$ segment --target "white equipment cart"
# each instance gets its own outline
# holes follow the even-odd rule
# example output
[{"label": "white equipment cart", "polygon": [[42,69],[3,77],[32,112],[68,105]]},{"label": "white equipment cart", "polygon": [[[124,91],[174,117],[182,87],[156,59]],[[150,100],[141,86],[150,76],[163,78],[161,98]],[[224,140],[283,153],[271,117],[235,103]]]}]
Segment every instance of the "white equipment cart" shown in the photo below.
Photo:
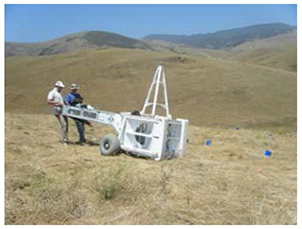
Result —
[{"label": "white equipment cart", "polygon": [[[100,142],[100,151],[102,155],[113,155],[122,150],[138,156],[148,157],[158,161],[183,156],[186,148],[188,127],[188,120],[184,119],[179,119],[173,120],[169,112],[166,82],[164,70],[162,66],[158,66],[149,89],[142,111],[136,113],[136,114],[128,112],[116,113],[92,109],[63,105],[63,115],[84,120],[96,122],[112,126],[115,130],[117,135],[111,134],[105,135]],[[158,103],[160,86],[163,91],[164,103]],[[158,106],[165,110],[166,116],[157,115],[156,112]],[[148,114],[146,110],[151,110]]]}]

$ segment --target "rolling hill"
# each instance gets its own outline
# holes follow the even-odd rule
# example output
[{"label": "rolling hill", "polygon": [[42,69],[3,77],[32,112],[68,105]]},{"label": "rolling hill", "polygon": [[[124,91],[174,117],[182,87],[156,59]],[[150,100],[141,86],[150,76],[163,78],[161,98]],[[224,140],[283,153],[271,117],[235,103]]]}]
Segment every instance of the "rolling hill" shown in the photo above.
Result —
[{"label": "rolling hill", "polygon": [[289,71],[297,72],[297,31],[293,29],[293,31],[283,34],[261,39],[257,39],[245,42],[228,50],[222,49],[208,49],[185,46],[158,40],[146,40],[146,42],[152,46],[154,50],[157,50],[162,52],[184,54],[196,56],[203,58],[229,60],[263,66]]},{"label": "rolling hill", "polygon": [[295,29],[294,31],[287,33],[268,38],[255,40],[250,42],[247,42],[233,48],[226,57],[226,59],[234,60],[254,64],[266,66],[274,68],[282,69],[297,72],[297,32]]},{"label": "rolling hill", "polygon": [[[5,63],[5,224],[28,225],[62,225],[139,224],[148,225],[188,225],[192,224],[217,225],[281,225],[297,224],[297,136],[296,132],[297,112],[297,73],[245,63],[202,56],[117,48],[87,50],[46,56],[7,57]],[[67,85],[75,82],[80,85],[84,101],[99,109],[119,112],[141,109],[155,69],[159,63],[165,67],[171,115],[175,118],[186,118],[190,120],[188,145],[183,158],[158,162],[121,154],[114,157],[99,156],[97,144],[102,136],[114,131],[105,125],[93,124],[93,128],[86,128],[86,138],[94,144],[84,146],[74,145],[63,146],[59,145],[59,127],[57,121],[50,113],[50,107],[46,105],[46,95],[56,80],[61,80]],[[77,140],[75,123],[70,121],[70,140]],[[268,149],[273,152],[272,157],[264,158],[263,151]],[[210,147],[203,144],[207,138],[212,140]]]},{"label": "rolling hill", "polygon": [[146,49],[152,49],[149,45],[139,40],[134,39],[119,35],[119,34],[112,33],[100,31],[91,31],[87,32],[83,32],[66,36],[56,39],[44,42],[36,43],[23,43],[5,42],[5,57],[14,56],[26,56],[24,55],[39,56],[57,54],[65,52],[83,50],[104,47],[119,47],[123,48]]},{"label": "rolling hill", "polygon": [[[91,31],[78,33],[69,35],[48,41],[35,43],[27,43],[5,42],[5,56],[27,56],[25,55],[36,56],[58,54],[66,52],[108,47],[130,48],[148,50],[158,50],[158,48],[166,50],[175,51],[179,45],[188,47],[214,49],[230,49],[244,43],[257,39],[262,39],[275,36],[280,34],[284,34],[295,30],[295,27],[280,23],[274,23],[272,24],[263,24],[228,30],[220,31],[214,33],[204,34],[199,34],[190,36],[184,35],[152,35],[146,36],[143,40],[139,40],[108,32],[100,31]],[[159,45],[158,41],[168,42],[168,45],[163,43],[163,42]],[[151,42],[155,40],[156,42]],[[176,45],[171,45],[171,43]]]},{"label": "rolling hill", "polygon": [[266,38],[289,32],[296,29],[296,27],[281,23],[273,23],[269,24],[263,24],[244,27],[214,32],[215,33],[202,34],[198,34],[189,36],[185,35],[167,35],[159,34],[149,35],[144,38],[146,40],[160,40],[180,44],[186,45],[192,47],[204,48],[215,49],[224,49],[231,48],[243,43],[251,40],[258,39]]},{"label": "rolling hill", "polygon": [[[45,103],[46,95],[55,81],[61,80],[66,84],[77,83],[81,86],[81,90],[86,102],[99,109],[118,112],[141,110],[151,79],[158,64],[162,64],[166,70],[170,108],[172,115],[189,119],[191,124],[201,126],[242,127],[287,127],[292,130],[296,130],[296,120],[297,82],[296,73],[282,70],[233,61],[207,58],[189,55],[179,55],[161,52],[127,49],[110,48],[106,49],[81,51],[50,56],[30,57],[14,57],[6,58],[5,67],[5,106],[6,112],[19,113],[33,113],[48,114],[50,109]],[[67,89],[62,92],[67,94]]]}]

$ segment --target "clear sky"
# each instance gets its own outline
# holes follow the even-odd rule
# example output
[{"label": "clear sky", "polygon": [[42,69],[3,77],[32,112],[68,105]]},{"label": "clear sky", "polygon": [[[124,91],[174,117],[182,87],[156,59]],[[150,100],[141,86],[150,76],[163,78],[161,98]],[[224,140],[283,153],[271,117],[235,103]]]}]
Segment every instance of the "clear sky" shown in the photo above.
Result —
[{"label": "clear sky", "polygon": [[257,24],[280,22],[296,26],[297,24],[297,6],[284,4],[270,5],[197,5],[88,5],[10,5],[5,5],[5,41],[24,42],[35,42],[48,40],[69,34],[84,31],[96,30],[114,32],[126,36],[134,38],[142,38],[147,35],[156,33],[159,34],[184,34],[188,35],[213,32],[221,30]]}]

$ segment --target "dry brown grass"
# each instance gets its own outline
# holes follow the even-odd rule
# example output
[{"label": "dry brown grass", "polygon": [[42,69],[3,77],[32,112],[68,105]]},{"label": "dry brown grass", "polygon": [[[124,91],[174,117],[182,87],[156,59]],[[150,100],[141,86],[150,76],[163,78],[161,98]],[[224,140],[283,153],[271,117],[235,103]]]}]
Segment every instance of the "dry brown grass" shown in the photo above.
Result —
[{"label": "dry brown grass", "polygon": [[245,42],[230,49],[216,49],[195,48],[175,44],[157,40],[148,40],[147,42],[149,43],[158,50],[163,52],[185,54],[196,56],[203,58],[226,60],[233,60],[258,66],[264,66],[288,71],[297,72],[297,30],[291,32],[274,36],[269,38],[257,39],[251,41]]},{"label": "dry brown grass", "polygon": [[[84,101],[98,109],[117,112],[139,110],[141,109],[154,72],[158,64],[162,64],[166,71],[170,109],[173,116],[189,119],[191,124],[199,126],[242,127],[269,127],[289,132],[296,131],[297,103],[297,73],[232,61],[207,58],[195,56],[127,49],[109,48],[41,57],[24,57],[6,58],[5,65],[5,107],[7,112],[16,113],[21,113],[49,114],[49,107],[45,106],[46,95],[55,81],[61,80],[68,85],[75,82],[81,86],[80,92],[84,96]],[[64,89],[63,94],[67,93],[69,89]]]},{"label": "dry brown grass", "polygon": [[[5,58],[5,224],[297,224],[297,138],[296,133],[297,105],[297,73],[242,62],[211,58],[207,55],[192,55],[112,48],[84,51],[44,57],[25,57]],[[49,113],[49,107],[45,105],[46,94],[56,80],[62,80],[65,84],[78,83],[85,101],[98,109],[120,112],[141,109],[153,72],[158,64],[163,64],[166,70],[170,108],[173,117],[190,119],[189,135],[190,139],[185,156],[180,159],[159,162],[123,155],[112,157],[99,156],[98,146],[59,146],[59,124]],[[87,138],[98,142],[101,136],[113,130],[107,127],[95,124],[93,129],[87,128]],[[75,125],[71,120],[71,139],[77,140]],[[273,151],[272,158],[264,158],[263,153],[267,148]],[[211,146],[203,145],[207,137],[213,141]]]},{"label": "dry brown grass", "polygon": [[[97,146],[63,146],[58,144],[59,134],[57,121],[51,115],[30,115],[5,113],[5,224],[12,224],[297,224],[297,137],[295,133],[274,133],[268,137],[269,132],[259,130],[206,128],[190,126],[189,133],[190,140],[185,156],[179,159],[159,162],[133,157],[123,154],[113,157],[105,157],[99,155]],[[93,129],[87,128],[87,139],[98,138],[112,130],[104,125],[94,125]],[[272,150],[273,156],[265,159],[262,152],[266,149]],[[71,122],[71,139],[76,140],[75,124]],[[203,142],[209,137],[212,141],[212,145],[206,147]]]},{"label": "dry brown grass", "polygon": [[251,64],[256,65],[264,66],[288,71],[297,72],[297,33],[298,32],[294,31],[289,33],[279,35],[264,39],[260,39],[252,41],[246,42],[242,44],[235,47],[229,51],[223,50],[202,50],[205,52],[214,57],[221,59],[225,59],[238,61]]}]

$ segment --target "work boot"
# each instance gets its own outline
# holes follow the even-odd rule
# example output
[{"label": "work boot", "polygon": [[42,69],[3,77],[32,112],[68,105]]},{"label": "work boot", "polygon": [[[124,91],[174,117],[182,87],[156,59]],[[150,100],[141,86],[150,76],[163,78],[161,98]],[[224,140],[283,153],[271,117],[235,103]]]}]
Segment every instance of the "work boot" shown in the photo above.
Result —
[{"label": "work boot", "polygon": [[86,142],[82,141],[78,141],[74,143],[77,145],[84,146],[84,143]]},{"label": "work boot", "polygon": [[69,142],[67,141],[60,141],[59,143],[63,145],[68,145]]}]

